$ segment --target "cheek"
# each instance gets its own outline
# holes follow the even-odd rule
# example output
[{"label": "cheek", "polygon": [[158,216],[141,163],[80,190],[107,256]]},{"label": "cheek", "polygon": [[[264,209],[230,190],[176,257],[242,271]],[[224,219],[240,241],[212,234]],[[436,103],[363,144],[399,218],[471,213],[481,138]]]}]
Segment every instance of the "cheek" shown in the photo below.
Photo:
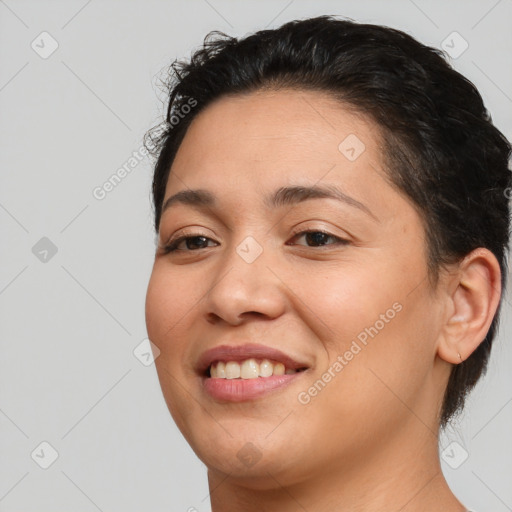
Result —
[{"label": "cheek", "polygon": [[188,405],[190,396],[184,385],[188,377],[182,364],[184,354],[188,345],[187,335],[190,333],[194,308],[199,302],[201,295],[190,292],[197,288],[180,276],[174,275],[166,269],[156,263],[153,270],[148,286],[145,305],[146,325],[149,339],[160,349],[160,356],[154,361],[163,395],[172,416],[181,431],[186,431],[185,426],[190,413]]},{"label": "cheek", "polygon": [[170,272],[157,263],[153,270],[148,286],[145,305],[146,325],[150,339],[159,346],[160,350],[165,350],[167,344],[180,338],[180,332],[187,328],[187,323],[192,315],[195,306],[199,305],[202,295],[198,289],[197,281],[192,278],[187,279],[186,275]]},{"label": "cheek", "polygon": [[345,416],[361,418],[362,411],[372,417],[390,408],[395,408],[400,412],[403,406],[392,391],[406,399],[412,399],[426,377],[434,358],[436,320],[426,281],[415,289],[422,274],[415,269],[415,258],[410,258],[409,262],[396,258],[396,265],[389,265],[389,255],[381,265],[377,259],[373,265],[351,265],[351,269],[344,271],[336,270],[315,278],[296,279],[294,289],[305,304],[313,311],[312,322],[321,337],[327,356],[315,376],[330,369],[334,377],[327,375],[329,383],[319,402],[326,402],[325,410],[330,410],[335,417]]},{"label": "cheek", "polygon": [[[400,421],[410,415],[409,408],[418,403],[428,381],[434,359],[435,335],[434,327],[435,319],[427,310],[428,304],[426,295],[395,302],[391,308],[386,300],[376,299],[369,315],[354,310],[354,317],[350,318],[350,328],[346,327],[340,317],[338,332],[348,334],[339,336],[337,342],[329,348],[329,360],[332,369],[333,362],[338,361],[337,369],[342,368],[336,375],[323,397],[323,410],[327,411],[334,424],[341,419],[348,431],[358,428],[358,422],[364,421],[366,425],[373,424],[375,428],[391,431]],[[357,326],[354,319],[358,313]]]},{"label": "cheek", "polygon": [[197,280],[192,277],[187,278],[186,272],[180,275],[157,263],[154,268],[148,286],[145,306],[146,326],[149,339],[159,348],[160,354],[155,362],[163,392],[169,406],[171,407],[170,401],[181,400],[183,382],[190,378],[192,370],[183,364],[190,346],[190,336],[194,329],[194,322],[197,317],[197,311],[205,292],[201,289]]},{"label": "cheek", "polygon": [[[400,297],[400,291],[382,279],[377,279],[380,271],[373,265],[361,265],[351,264],[334,266],[315,273],[313,278],[311,272],[298,278],[296,273],[293,279],[293,290],[301,301],[297,301],[297,309],[302,302],[302,309],[310,311],[311,322],[316,324],[319,337],[327,342],[330,351],[338,351],[342,353],[347,349],[347,342],[358,337],[364,339],[365,329],[373,326],[376,322],[379,332],[398,315],[396,309],[400,309],[400,305],[395,305]],[[384,315],[384,325],[380,315]]]}]

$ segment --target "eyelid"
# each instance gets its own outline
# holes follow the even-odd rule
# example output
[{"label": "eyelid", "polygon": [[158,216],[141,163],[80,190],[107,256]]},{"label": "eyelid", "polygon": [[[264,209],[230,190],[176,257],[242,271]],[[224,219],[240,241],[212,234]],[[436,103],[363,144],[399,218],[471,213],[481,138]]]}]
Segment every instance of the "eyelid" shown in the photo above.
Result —
[{"label": "eyelid", "polygon": [[[162,250],[166,254],[171,252],[171,248],[174,244],[178,244],[185,240],[189,238],[203,237],[218,243],[212,236],[204,232],[204,228],[194,227],[189,226],[184,228],[179,229],[175,232],[164,242],[158,244],[158,249]],[[195,252],[193,251],[187,250],[186,252]]]},{"label": "eyelid", "polygon": [[[344,245],[351,243],[351,237],[347,234],[334,234],[333,230],[317,224],[313,226],[306,226],[302,225],[291,228],[291,235],[285,243],[285,245],[295,245],[307,248],[319,249],[324,247]],[[159,248],[166,254],[176,251],[187,253],[199,252],[201,249],[205,249],[209,247],[206,247],[194,250],[190,249],[181,250],[176,247],[188,239],[203,237],[209,241],[213,241],[215,244],[220,245],[215,238],[205,232],[206,230],[202,227],[187,226],[177,230],[171,236],[165,243],[159,244]],[[289,241],[298,237],[299,235],[303,236],[309,233],[322,233],[336,240],[335,243],[318,246],[311,246],[299,244],[290,244]]]},{"label": "eyelid", "polygon": [[334,234],[329,231],[322,229],[318,229],[313,228],[309,229],[303,229],[299,230],[292,236],[290,240],[296,239],[311,233],[320,233],[329,237],[337,241],[334,243],[317,246],[311,246],[299,244],[291,244],[287,241],[286,245],[292,245],[301,246],[307,248],[321,249],[339,246],[342,245],[347,245],[351,243],[349,239]]},{"label": "eyelid", "polygon": [[[212,237],[212,231],[202,227],[191,225],[177,229],[160,245],[168,245],[176,241],[182,237],[187,237],[202,236],[210,238]],[[209,230],[209,234],[205,233]],[[214,233],[213,236],[217,236]]]},{"label": "eyelid", "polygon": [[[187,253],[192,253],[197,252],[201,249],[205,249],[209,247],[206,247],[194,250],[190,249],[178,249],[178,246],[189,239],[202,237],[208,241],[212,241],[217,244],[219,244],[211,238],[200,233],[193,233],[189,234],[183,234],[172,239],[161,247],[165,255],[176,251],[181,251]],[[321,233],[331,238],[336,240],[336,242],[332,244],[328,244],[315,247],[299,244],[291,244],[287,241],[285,245],[295,245],[310,248],[318,249],[333,246],[345,245],[350,242],[346,239],[342,238],[325,231],[317,229],[312,229],[308,230],[302,230],[295,233],[290,239],[291,240],[304,236],[310,233]]]},{"label": "eyelid", "polygon": [[351,241],[354,237],[349,233],[345,231],[338,234],[334,232],[339,230],[332,229],[326,226],[319,225],[317,221],[310,221],[316,224],[310,225],[306,225],[302,224],[291,229],[292,237],[295,237],[296,235],[311,232],[320,232],[333,237],[337,238],[341,240]]}]

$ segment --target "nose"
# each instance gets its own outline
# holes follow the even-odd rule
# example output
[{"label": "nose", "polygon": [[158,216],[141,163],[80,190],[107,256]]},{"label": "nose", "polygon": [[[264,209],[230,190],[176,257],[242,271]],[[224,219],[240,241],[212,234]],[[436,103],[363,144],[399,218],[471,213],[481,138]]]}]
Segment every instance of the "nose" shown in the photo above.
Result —
[{"label": "nose", "polygon": [[237,247],[229,250],[220,260],[203,303],[204,312],[209,323],[225,322],[231,325],[239,325],[249,318],[254,317],[273,319],[278,317],[284,313],[286,306],[286,297],[283,284],[279,277],[278,270],[264,250],[252,261],[256,247],[249,242],[249,245],[241,244]]}]

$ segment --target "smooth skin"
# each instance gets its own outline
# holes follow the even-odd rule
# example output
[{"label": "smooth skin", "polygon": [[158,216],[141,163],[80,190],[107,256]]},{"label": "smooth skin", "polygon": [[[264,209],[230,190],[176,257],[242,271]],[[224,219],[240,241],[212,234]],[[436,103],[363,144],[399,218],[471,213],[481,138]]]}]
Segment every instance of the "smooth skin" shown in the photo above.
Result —
[{"label": "smooth skin", "polygon": [[[165,198],[187,189],[204,189],[216,197],[213,205],[172,204],[162,215],[157,252],[146,298],[146,318],[149,338],[162,352],[155,362],[166,403],[181,432],[207,467],[212,511],[347,512],[462,512],[466,510],[450,490],[441,472],[438,451],[439,411],[452,366],[467,358],[484,338],[498,306],[500,294],[500,267],[495,257],[486,249],[477,249],[460,262],[442,270],[437,284],[432,286],[427,273],[425,229],[417,209],[385,176],[381,133],[374,121],[321,92],[292,90],[264,91],[220,98],[199,114],[190,126],[172,165]],[[309,369],[284,388],[256,400],[237,403],[217,401],[206,395],[194,365],[202,352],[220,344],[237,344],[258,343],[277,348],[308,365]],[[371,326],[397,302],[402,308],[306,405],[297,400],[348,350],[359,334]],[[263,199],[285,186],[335,186],[350,199],[312,198],[273,207]],[[264,251],[250,264],[235,249],[250,235]],[[357,159],[342,143],[352,133],[366,146]],[[186,235],[173,252],[165,253],[165,244]],[[239,454],[249,451],[259,460],[251,466]],[[307,230],[329,233],[325,235],[304,235]]]}]

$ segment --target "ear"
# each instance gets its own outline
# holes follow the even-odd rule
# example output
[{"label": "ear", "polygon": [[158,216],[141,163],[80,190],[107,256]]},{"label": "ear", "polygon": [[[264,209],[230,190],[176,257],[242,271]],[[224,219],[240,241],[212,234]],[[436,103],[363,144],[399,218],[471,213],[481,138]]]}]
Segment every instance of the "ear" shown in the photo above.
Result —
[{"label": "ear", "polygon": [[447,295],[444,321],[438,341],[437,354],[444,360],[453,364],[458,364],[467,359],[485,338],[498,308],[501,295],[501,272],[499,264],[493,253],[483,248],[478,248],[471,252],[461,261],[445,283]]}]

